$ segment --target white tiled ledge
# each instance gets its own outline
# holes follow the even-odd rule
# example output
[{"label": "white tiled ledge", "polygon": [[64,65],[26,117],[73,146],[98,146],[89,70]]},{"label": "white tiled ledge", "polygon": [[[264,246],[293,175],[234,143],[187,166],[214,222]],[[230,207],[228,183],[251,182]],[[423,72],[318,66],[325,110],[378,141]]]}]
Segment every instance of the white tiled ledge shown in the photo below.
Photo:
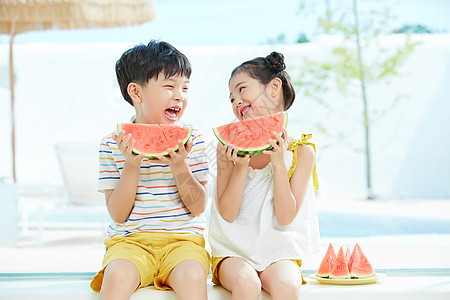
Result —
[{"label": "white tiled ledge", "polygon": [[[421,299],[446,300],[450,299],[450,275],[446,274],[442,276],[389,276],[380,280],[376,283],[364,285],[323,285],[312,279],[306,277],[308,283],[302,287],[299,299],[306,300],[310,299],[319,300],[339,299],[348,300],[358,299],[371,300],[395,299],[399,300],[406,299],[410,300]],[[90,279],[45,279],[23,279],[0,281],[0,299],[15,300],[25,300],[29,299],[38,300],[44,299],[49,300],[54,299],[75,300],[98,300],[98,294],[90,290],[89,285]],[[175,292],[170,291],[158,291],[151,287],[138,290],[131,298],[131,300],[151,299],[156,300],[176,300]],[[208,283],[208,299],[231,300],[231,294],[219,286]],[[270,296],[263,291],[260,299],[269,300]]]}]

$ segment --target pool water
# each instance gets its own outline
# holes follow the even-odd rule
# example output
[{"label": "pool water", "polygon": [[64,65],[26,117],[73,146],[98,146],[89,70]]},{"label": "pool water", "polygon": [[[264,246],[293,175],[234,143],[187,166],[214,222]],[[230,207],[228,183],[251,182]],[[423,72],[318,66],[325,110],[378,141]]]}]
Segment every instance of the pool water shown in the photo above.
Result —
[{"label": "pool water", "polygon": [[362,237],[373,236],[421,234],[450,234],[450,215],[448,218],[438,217],[401,216],[397,215],[366,214],[358,213],[351,213],[328,211],[319,211],[318,215],[320,227],[320,233],[322,237]]}]

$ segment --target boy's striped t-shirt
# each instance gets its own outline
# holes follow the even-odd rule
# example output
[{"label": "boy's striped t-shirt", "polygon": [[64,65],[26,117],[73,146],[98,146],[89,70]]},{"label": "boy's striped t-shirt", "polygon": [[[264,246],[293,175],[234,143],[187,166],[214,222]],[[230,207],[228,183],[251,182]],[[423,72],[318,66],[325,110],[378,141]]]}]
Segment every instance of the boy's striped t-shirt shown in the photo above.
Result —
[{"label": "boy's striped t-shirt", "polygon": [[[203,234],[206,227],[206,220],[203,214],[199,216],[192,215],[181,200],[169,165],[163,164],[144,158],[141,165],[139,179],[134,206],[128,219],[123,223],[112,222],[109,226],[107,232],[108,237],[123,236],[138,232],[162,232]],[[112,137],[115,132],[102,139],[99,151],[99,176],[97,189],[101,192],[110,189],[115,189],[121,176],[125,160]],[[209,180],[209,172],[204,135],[196,129],[192,129],[191,141],[194,145],[186,158],[192,174],[199,182]]]}]

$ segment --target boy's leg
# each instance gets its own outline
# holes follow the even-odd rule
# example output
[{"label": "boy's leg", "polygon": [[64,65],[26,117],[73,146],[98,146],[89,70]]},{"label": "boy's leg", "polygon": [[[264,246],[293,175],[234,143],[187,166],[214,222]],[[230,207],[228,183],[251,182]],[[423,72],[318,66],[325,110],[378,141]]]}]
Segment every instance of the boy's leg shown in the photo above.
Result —
[{"label": "boy's leg", "polygon": [[129,299],[135,290],[139,287],[140,283],[140,276],[138,270],[132,262],[126,260],[121,259],[110,262],[105,269],[103,279],[102,286],[100,292],[100,300],[111,299]]},{"label": "boy's leg", "polygon": [[229,257],[221,261],[218,267],[218,275],[220,283],[223,287],[232,293],[232,299],[259,299],[261,291],[261,282],[256,271],[248,262],[241,258]]},{"label": "boy's leg", "polygon": [[261,272],[260,277],[263,289],[271,295],[271,299],[276,300],[280,299],[283,300],[297,300],[302,283],[302,277],[299,265],[290,260],[282,260],[272,264],[263,271]]},{"label": "boy's leg", "polygon": [[158,272],[154,280],[155,287],[159,289],[173,289],[177,295],[178,299],[207,299],[207,276],[210,266],[210,257],[204,246],[205,242],[201,235],[193,234],[177,234],[171,233],[164,236],[166,246],[161,249],[158,255],[160,259]]},{"label": "boy's leg", "polygon": [[204,266],[199,262],[195,260],[186,260],[177,264],[170,273],[166,281],[166,285],[170,286],[175,292],[177,296],[177,299],[207,299],[207,277]]}]

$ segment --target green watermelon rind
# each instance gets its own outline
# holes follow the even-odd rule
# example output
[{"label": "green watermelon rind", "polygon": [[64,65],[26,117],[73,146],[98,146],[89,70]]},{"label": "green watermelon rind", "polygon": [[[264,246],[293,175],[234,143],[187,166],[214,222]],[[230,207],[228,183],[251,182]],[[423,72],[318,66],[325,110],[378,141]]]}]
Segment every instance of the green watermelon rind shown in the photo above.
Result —
[{"label": "green watermelon rind", "polygon": [[[252,156],[262,155],[265,150],[270,150],[274,147],[269,144],[256,148],[247,148],[239,149],[237,153],[237,156],[241,156],[243,157],[247,155],[248,154]],[[223,140],[223,139],[218,132],[216,128],[212,129],[216,137],[219,141],[222,144],[226,146],[230,146],[230,144]],[[287,112],[283,112],[284,116],[284,121],[283,128],[287,128],[288,116]],[[283,137],[284,133],[281,133],[282,138]]]},{"label": "green watermelon rind", "polygon": [[351,279],[364,279],[376,276],[376,273],[375,272],[370,275],[366,276],[351,276]]},{"label": "green watermelon rind", "polygon": [[[169,157],[170,155],[167,151],[156,154],[145,154],[144,157],[151,159],[158,159],[159,156],[162,156]],[[191,125],[185,125],[181,127],[184,128],[188,128],[189,130],[189,132],[185,139],[183,141],[184,146],[189,140],[192,134],[192,130],[193,130]],[[132,152],[138,155],[142,153],[138,151],[134,149],[133,148]],[[119,133],[121,130],[120,122],[118,125],[117,123],[117,129]],[[179,150],[178,144],[174,149],[175,152]]]}]

